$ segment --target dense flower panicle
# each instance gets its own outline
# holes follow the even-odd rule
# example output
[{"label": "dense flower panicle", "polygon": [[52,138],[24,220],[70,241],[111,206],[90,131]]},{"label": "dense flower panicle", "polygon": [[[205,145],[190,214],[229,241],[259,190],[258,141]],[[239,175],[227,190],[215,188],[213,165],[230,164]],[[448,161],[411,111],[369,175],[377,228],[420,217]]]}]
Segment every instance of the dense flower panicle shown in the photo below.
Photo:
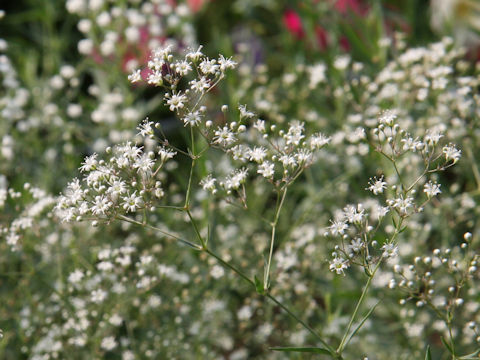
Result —
[{"label": "dense flower panicle", "polygon": [[[158,151],[158,158],[153,151],[145,153],[142,148],[128,142],[113,149],[106,149],[110,156],[109,161],[97,160],[97,154],[87,157],[80,170],[85,173],[83,180],[75,179],[68,185],[64,195],[60,196],[56,209],[59,217],[65,222],[70,222],[76,220],[81,220],[86,216],[102,220],[106,220],[123,212],[130,213],[155,206],[156,201],[164,195],[158,176],[165,163],[175,155],[173,151],[160,147]],[[147,136],[151,135],[151,124],[147,121],[140,126],[140,135]]]}]

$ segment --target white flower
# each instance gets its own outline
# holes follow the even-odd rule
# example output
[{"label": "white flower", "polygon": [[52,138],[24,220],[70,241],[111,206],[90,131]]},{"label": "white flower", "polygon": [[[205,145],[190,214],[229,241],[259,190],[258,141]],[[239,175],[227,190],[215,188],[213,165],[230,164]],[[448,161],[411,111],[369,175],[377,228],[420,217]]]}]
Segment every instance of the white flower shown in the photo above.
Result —
[{"label": "white flower", "polygon": [[395,244],[391,243],[387,243],[382,246],[383,253],[382,256],[386,258],[392,258],[397,256],[398,254],[398,248]]},{"label": "white flower", "polygon": [[252,161],[259,163],[261,163],[264,159],[266,157],[267,153],[266,149],[263,147],[254,147],[249,153],[249,160]]},{"label": "white flower", "polygon": [[216,179],[211,176],[213,175],[209,174],[208,176],[201,180],[200,184],[204,190],[209,191],[213,194],[215,194],[217,191],[215,187]]},{"label": "white flower", "polygon": [[331,138],[324,135],[320,133],[315,133],[317,134],[312,135],[309,140],[309,145],[311,150],[318,149],[326,145],[330,142]]},{"label": "white flower", "polygon": [[448,146],[444,146],[443,148],[443,152],[445,155],[447,161],[453,160],[453,163],[457,163],[461,156],[461,151],[457,149],[456,148],[453,144],[449,144]]},{"label": "white flower", "polygon": [[199,80],[194,80],[190,81],[191,89],[197,92],[201,92],[202,94],[206,90],[210,88],[210,83],[208,79],[205,77],[203,76],[198,79]]},{"label": "white flower", "polygon": [[213,139],[214,143],[218,144],[224,147],[226,147],[232,144],[236,139],[233,132],[226,126],[222,127],[224,128],[219,128],[215,131],[215,135]]},{"label": "white flower", "polygon": [[348,261],[340,257],[334,257],[332,261],[331,260],[330,265],[329,267],[332,272],[334,271],[338,274],[344,274],[344,270],[348,268],[349,267],[348,262]]},{"label": "white flower", "polygon": [[97,158],[98,155],[95,153],[90,156],[85,158],[84,162],[83,162],[81,168],[80,166],[80,171],[85,172],[87,172],[95,169],[98,163]]},{"label": "white flower", "polygon": [[101,289],[97,289],[99,290],[93,290],[91,294],[91,301],[95,303],[99,303],[103,302],[106,298],[107,297],[107,293],[103,290]]},{"label": "white flower", "polygon": [[114,337],[113,336],[110,336],[103,338],[101,342],[101,348],[104,350],[109,351],[115,349],[117,346],[117,342],[116,342]]},{"label": "white flower", "polygon": [[247,110],[246,105],[239,105],[238,110],[239,108],[240,113],[240,117],[243,118],[251,118],[255,116],[255,114],[254,113]]},{"label": "white flower", "polygon": [[134,193],[128,196],[123,197],[122,199],[124,200],[123,204],[123,208],[128,212],[134,212],[138,209],[143,205],[143,201],[141,197],[136,195],[136,191]]},{"label": "white flower", "polygon": [[163,147],[159,147],[158,153],[160,156],[161,161],[162,163],[169,159],[173,158],[177,153],[162,146]]},{"label": "white flower", "polygon": [[219,70],[220,66],[216,64],[216,60],[214,59],[210,60],[207,58],[208,59],[204,59],[199,65],[199,67],[202,73],[205,74],[214,74]]},{"label": "white flower", "polygon": [[437,194],[441,193],[440,186],[440,185],[436,183],[433,183],[430,181],[424,185],[424,190],[423,190],[426,194],[428,198],[430,198],[437,195]]},{"label": "white flower", "polygon": [[346,222],[344,221],[332,221],[332,225],[328,228],[330,232],[333,236],[339,235],[343,235],[348,228],[348,226]]},{"label": "white flower", "polygon": [[246,168],[240,168],[242,169],[237,169],[225,179],[225,187],[229,190],[236,190],[245,182],[248,172]]},{"label": "white flower", "polygon": [[359,238],[352,240],[350,244],[349,243],[348,248],[351,252],[356,253],[360,252],[364,246],[364,242]]},{"label": "white flower", "polygon": [[183,76],[187,75],[192,69],[189,62],[185,61],[180,61],[174,64],[172,64],[172,68],[174,68],[177,73]]},{"label": "white flower", "polygon": [[136,70],[132,70],[134,71],[129,75],[128,76],[128,80],[132,83],[138,82],[142,80],[141,71],[140,69]]},{"label": "white flower", "polygon": [[413,198],[411,197],[403,198],[403,195],[400,195],[400,197],[394,200],[393,207],[399,210],[401,213],[406,214],[407,214],[409,208],[413,207]]},{"label": "white flower", "polygon": [[194,111],[196,112],[189,112],[183,119],[184,125],[186,126],[188,125],[193,126],[197,126],[199,125],[201,121],[201,117],[199,111]]},{"label": "white flower", "polygon": [[376,177],[370,179],[369,184],[368,182],[369,185],[370,186],[365,189],[370,191],[375,195],[376,195],[383,192],[386,188],[387,187],[387,183],[382,179],[385,177],[381,176],[378,180]]},{"label": "white flower", "polygon": [[192,51],[186,54],[186,58],[188,58],[192,60],[193,61],[197,61],[204,55],[201,51],[201,50],[203,46],[199,46],[199,47],[196,51]]},{"label": "white flower", "polygon": [[91,210],[94,215],[102,214],[103,216],[109,210],[112,205],[112,204],[109,199],[104,196],[98,196],[95,197],[94,205],[92,206]]},{"label": "white flower", "polygon": [[264,161],[263,163],[259,165],[259,167],[257,171],[257,173],[268,179],[272,178],[274,174],[274,164],[268,161]]},{"label": "white flower", "polygon": [[254,123],[253,127],[259,131],[259,132],[264,133],[266,130],[265,125],[265,121],[260,119],[259,119]]},{"label": "white flower", "polygon": [[84,276],[84,273],[80,270],[77,269],[71,273],[68,277],[68,280],[69,282],[74,284],[79,282],[80,281],[81,281]]},{"label": "white flower", "polygon": [[155,124],[147,119],[149,118],[146,118],[137,128],[138,131],[139,129],[139,133],[136,135],[139,135],[143,137],[148,136],[152,136],[154,135],[154,131],[152,125]]},{"label": "white flower", "polygon": [[352,205],[348,205],[343,209],[345,218],[351,223],[361,223],[365,216],[365,211],[360,203],[359,205],[358,203],[357,207],[356,207]]},{"label": "white flower", "polygon": [[379,118],[379,122],[380,124],[384,124],[388,126],[393,126],[397,116],[395,112],[391,110],[385,110]]},{"label": "white flower", "polygon": [[185,95],[180,92],[175,94],[170,95],[166,95],[167,99],[167,105],[169,105],[170,112],[171,111],[176,111],[183,108],[186,105],[184,104],[187,100],[187,99],[186,95]]},{"label": "white flower", "polygon": [[235,66],[238,64],[230,58],[226,58],[222,55],[220,55],[218,61],[220,68],[220,69],[223,73],[225,70],[235,68]]}]

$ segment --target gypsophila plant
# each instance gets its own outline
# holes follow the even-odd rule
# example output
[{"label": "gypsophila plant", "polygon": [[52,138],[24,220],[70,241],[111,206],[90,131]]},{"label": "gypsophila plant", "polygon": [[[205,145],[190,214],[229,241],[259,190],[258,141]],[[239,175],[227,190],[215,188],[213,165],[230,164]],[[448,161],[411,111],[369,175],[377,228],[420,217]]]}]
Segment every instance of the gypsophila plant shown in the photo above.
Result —
[{"label": "gypsophila plant", "polygon": [[[419,7],[412,2],[325,1],[306,3],[265,1],[157,0],[55,0],[37,3],[34,10],[17,2],[8,3],[0,14],[0,139],[0,352],[2,359],[118,358],[123,359],[297,359],[315,356],[333,359],[479,359],[480,299],[478,288],[480,194],[479,69],[475,35],[470,31],[479,19],[472,1],[452,0],[440,7],[437,0]],[[437,39],[429,24],[439,32],[439,26],[447,37]],[[453,19],[450,25],[442,12],[448,7]],[[468,26],[467,39],[454,32]]]}]

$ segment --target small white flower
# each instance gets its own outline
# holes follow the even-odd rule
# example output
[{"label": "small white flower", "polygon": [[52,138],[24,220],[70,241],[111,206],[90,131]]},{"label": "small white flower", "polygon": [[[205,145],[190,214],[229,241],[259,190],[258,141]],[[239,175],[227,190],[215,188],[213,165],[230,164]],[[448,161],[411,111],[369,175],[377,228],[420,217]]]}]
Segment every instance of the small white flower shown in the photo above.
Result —
[{"label": "small white flower", "polygon": [[239,108],[240,113],[240,117],[242,118],[246,118],[246,119],[254,117],[256,115],[252,112],[247,110],[246,105],[239,105],[238,110]]},{"label": "small white flower", "polygon": [[98,155],[95,153],[90,156],[85,158],[84,162],[83,162],[81,168],[80,166],[80,171],[84,172],[88,172],[94,170],[98,164],[97,157]]},{"label": "small white flower", "polygon": [[122,199],[124,200],[123,204],[123,208],[128,212],[134,212],[138,209],[143,205],[143,201],[141,197],[136,195],[136,191],[134,193],[128,196],[123,197]]},{"label": "small white flower", "polygon": [[332,221],[332,225],[328,228],[330,232],[333,236],[339,235],[343,235],[348,228],[348,226],[346,222],[344,221]]},{"label": "small white flower", "polygon": [[423,190],[426,194],[428,198],[430,198],[437,195],[441,193],[440,186],[439,184],[429,181],[429,182],[424,185],[424,190]]},{"label": "small white flower", "polygon": [[214,143],[218,144],[224,147],[226,147],[232,144],[236,139],[234,133],[226,126],[222,127],[224,128],[219,128],[215,131],[215,135],[213,139]]},{"label": "small white flower", "polygon": [[215,194],[217,191],[215,185],[215,184],[217,180],[210,174],[208,176],[201,180],[200,184],[204,190],[211,192],[213,194]]},{"label": "small white flower", "polygon": [[196,112],[189,112],[183,119],[184,124],[185,126],[189,125],[193,127],[193,126],[197,126],[199,125],[201,121],[201,117],[199,111],[194,111]]},{"label": "small white flower", "polygon": [[330,265],[329,267],[332,272],[334,271],[338,274],[344,274],[344,270],[348,268],[349,267],[348,262],[348,261],[340,257],[334,257],[332,261],[331,260]]},{"label": "small white flower", "polygon": [[398,254],[398,248],[395,244],[391,243],[387,243],[382,246],[383,253],[382,256],[386,258],[392,258],[397,256]]},{"label": "small white flower", "polygon": [[166,95],[167,99],[167,105],[169,105],[170,112],[171,111],[176,111],[183,108],[187,99],[186,95],[185,95],[180,92],[178,92],[178,93],[170,95]]},{"label": "small white flower", "polygon": [[209,80],[205,77],[201,77],[197,80],[194,80],[190,81],[191,89],[197,92],[203,93],[204,92],[210,88],[210,84]]},{"label": "small white flower", "polygon": [[142,80],[141,71],[140,69],[136,70],[132,70],[134,71],[129,75],[128,74],[128,79],[131,83],[135,83],[140,81]]},{"label": "small white flower", "polygon": [[383,182],[384,177],[382,176],[378,179],[375,177],[370,179],[369,184],[368,182],[369,185],[370,186],[365,189],[370,191],[375,195],[376,195],[383,192],[386,189],[387,185],[387,184],[384,180]]},{"label": "small white flower", "polygon": [[453,163],[457,163],[461,156],[461,151],[457,149],[456,148],[453,144],[449,144],[448,146],[444,146],[443,148],[443,152],[445,155],[447,161],[453,160]]},{"label": "small white flower", "polygon": [[259,165],[259,167],[257,171],[257,173],[268,179],[271,179],[274,175],[274,164],[268,161],[264,161],[263,163]]},{"label": "small white flower", "polygon": [[249,153],[249,160],[252,161],[259,163],[262,163],[267,154],[267,152],[265,148],[263,147],[254,147]]},{"label": "small white flower", "polygon": [[117,343],[114,337],[113,336],[109,336],[104,338],[103,338],[101,342],[101,347],[103,350],[110,351],[116,348],[117,347]]}]

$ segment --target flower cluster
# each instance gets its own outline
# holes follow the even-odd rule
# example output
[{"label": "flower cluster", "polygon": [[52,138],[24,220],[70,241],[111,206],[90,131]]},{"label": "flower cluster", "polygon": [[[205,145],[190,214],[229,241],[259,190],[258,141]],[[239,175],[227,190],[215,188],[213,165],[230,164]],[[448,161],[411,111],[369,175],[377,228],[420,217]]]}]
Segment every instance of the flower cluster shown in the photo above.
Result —
[{"label": "flower cluster", "polygon": [[[65,192],[60,198],[56,208],[58,216],[64,221],[69,222],[74,220],[79,221],[83,219],[98,219],[108,221],[119,216],[145,209],[151,209],[164,194],[160,177],[164,164],[174,156],[175,152],[160,146],[155,152],[151,151],[147,152],[141,147],[128,142],[106,150],[109,155],[108,160],[99,160],[97,153],[86,158],[80,169],[84,174],[82,180],[76,179],[69,183]],[[141,127],[141,132],[152,126],[147,120]]]},{"label": "flower cluster", "polygon": [[[405,220],[416,213],[422,212],[424,207],[432,198],[441,193],[440,186],[436,181],[428,180],[434,174],[445,170],[456,163],[462,154],[451,143],[442,147],[440,142],[444,135],[434,131],[427,131],[422,138],[418,137],[414,139],[399,125],[396,113],[389,110],[382,113],[378,119],[378,125],[371,132],[370,145],[389,162],[389,172],[393,171],[387,182],[384,175],[371,178],[366,189],[375,196],[385,198],[380,202],[376,200],[345,207],[331,223],[326,235],[342,238],[342,245],[335,247],[329,269],[341,275],[350,264],[357,264],[368,269],[370,264],[374,263],[383,258],[395,257],[398,252],[396,245],[396,238],[405,225]],[[375,256],[374,248],[378,245],[378,241],[374,239],[382,221],[388,213],[393,224],[392,235],[380,243],[384,244],[376,251],[381,251]]]}]

